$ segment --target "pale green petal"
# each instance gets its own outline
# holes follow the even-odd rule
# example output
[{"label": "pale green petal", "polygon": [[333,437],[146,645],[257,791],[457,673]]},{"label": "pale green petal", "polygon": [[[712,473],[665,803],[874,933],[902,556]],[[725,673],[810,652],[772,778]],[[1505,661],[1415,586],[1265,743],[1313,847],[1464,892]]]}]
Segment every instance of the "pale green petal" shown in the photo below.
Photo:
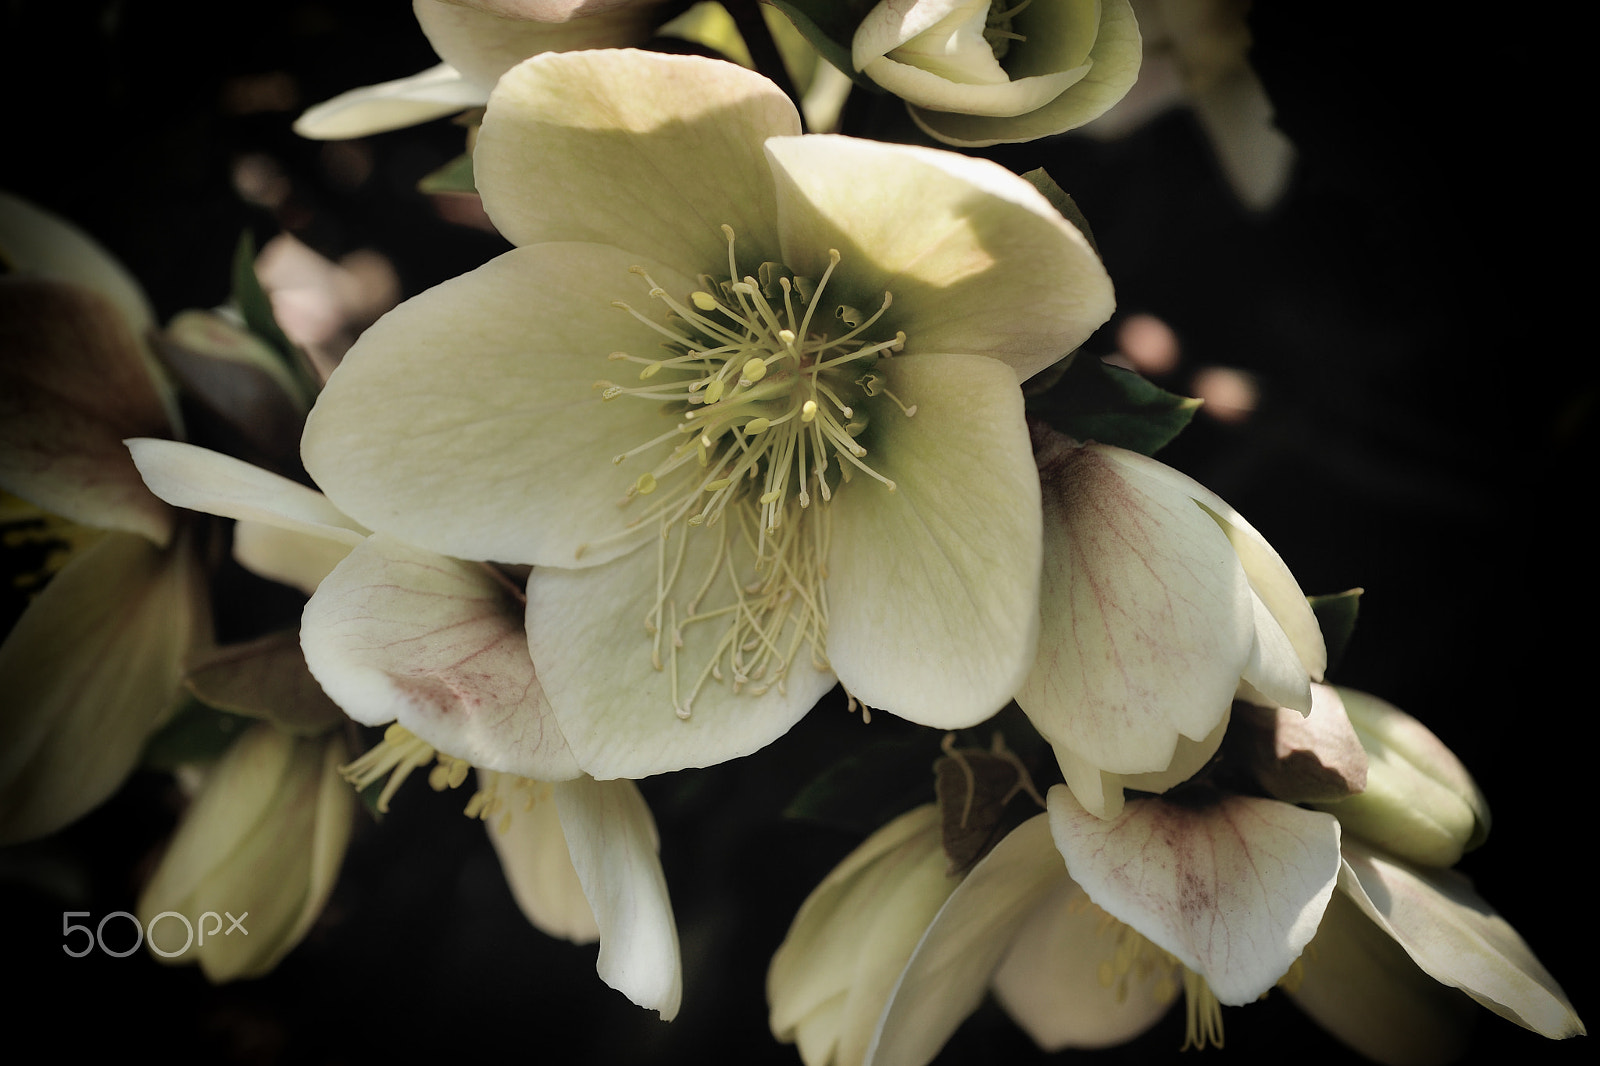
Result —
[{"label": "pale green petal", "polygon": [[615,456],[674,428],[661,403],[624,396],[605,402],[597,378],[638,385],[636,365],[607,359],[619,350],[649,358],[660,354],[661,335],[612,305],[616,299],[653,314],[647,284],[628,269],[641,264],[666,290],[686,296],[694,281],[622,251],[597,245],[549,244],[517,249],[400,305],[363,333],[332,376],[308,419],[301,450],[307,469],[336,505],[364,524],[434,551],[463,558],[566,567],[599,564],[644,542],[655,530],[628,527],[630,513],[618,506],[641,472],[636,463],[616,465]]},{"label": "pale green petal", "polygon": [[373,726],[395,721],[440,751],[479,767],[546,781],[574,777],[579,772],[533,670],[514,588],[482,566],[420,551],[380,534],[360,544],[317,589],[302,616],[301,639],[308,667],[326,692],[355,720]]},{"label": "pale green petal", "polygon": [[1220,165],[1236,195],[1247,206],[1257,210],[1267,210],[1280,199],[1287,186],[1296,154],[1293,142],[1273,124],[1274,108],[1259,78],[1246,64],[1203,87],[1197,86],[1190,101]]},{"label": "pale green petal", "polygon": [[979,1005],[1021,926],[1067,875],[1051,841],[1047,817],[1041,813],[1011,832],[974,867],[940,910],[901,975],[867,1056],[869,1066],[924,1066],[932,1060],[965,1018]]},{"label": "pale green petal", "polygon": [[1107,773],[1091,762],[1078,755],[1063,743],[1055,742],[1052,746],[1067,786],[1084,809],[1101,819],[1113,819],[1120,815],[1124,807],[1125,799],[1121,775]]},{"label": "pale green petal", "polygon": [[[1011,117],[956,114],[907,104],[911,117],[922,130],[941,142],[963,147],[979,147],[1032,140],[1077,128],[1107,112],[1130,91],[1138,77],[1142,54],[1142,40],[1128,0],[1100,0],[1100,24],[1087,59],[1089,68],[1087,75],[1035,111]],[[1026,43],[1014,42],[1005,64],[1011,78],[1036,77],[1085,65],[1081,50],[1082,33],[1074,28],[1081,18],[1085,4],[1035,1],[1012,26],[1030,38]]]},{"label": "pale green petal", "polygon": [[125,436],[171,432],[162,398],[141,356],[143,346],[117,307],[93,290],[71,283],[7,276],[0,279],[0,488],[81,525],[138,533],[161,545],[171,536],[172,512],[145,488],[120,442]]},{"label": "pale green petal", "polygon": [[315,490],[233,457],[180,442],[145,438],[126,440],[126,446],[145,482],[156,495],[173,505],[243,521],[255,521],[349,548],[361,542],[367,533]]},{"label": "pale green petal", "polygon": [[1429,870],[1404,864],[1351,839],[1346,842],[1339,886],[1371,920],[1393,937],[1421,969],[1443,984],[1458,988],[1488,1009],[1539,1034],[1556,1040],[1586,1033],[1586,1029],[1560,987],[1513,928],[1478,895],[1465,877],[1451,870]]},{"label": "pale green petal", "polygon": [[1048,795],[1051,831],[1069,872],[1100,908],[1133,928],[1205,979],[1221,1004],[1243,1005],[1270,989],[1299,956],[1316,931],[1340,872],[1338,820],[1273,800],[1231,796],[1201,809],[1151,799],[1130,801],[1116,820],[1104,822],[1078,805],[1067,787],[1055,786]]},{"label": "pale green petal", "polygon": [[1363,1056],[1386,1066],[1441,1066],[1462,1057],[1468,1046],[1476,1011],[1469,998],[1424,974],[1391,937],[1366,917],[1342,891],[1332,895],[1320,929],[1307,948],[1299,981],[1289,985],[1288,996],[1319,1024]]},{"label": "pale green petal", "polygon": [[767,149],[775,174],[785,262],[798,273],[819,278],[827,265],[830,248],[842,256],[825,293],[871,314],[891,292],[892,302],[880,325],[907,333],[906,353],[957,352],[991,356],[1009,363],[1023,380],[1073,350],[1108,319],[1115,305],[1110,278],[1084,236],[1056,212],[1031,185],[994,163],[946,152],[839,137],[808,136],[768,140]]},{"label": "pale green petal", "polygon": [[[534,569],[527,586],[529,643],[540,680],[581,768],[596,777],[638,777],[691,767],[707,766],[751,753],[781,736],[834,685],[834,673],[816,667],[803,641],[781,686],[767,677],[734,690],[734,679],[725,667],[722,681],[707,677],[690,699],[727,628],[714,613],[735,603],[735,585],[718,559],[723,525],[674,530],[668,542],[655,538],[640,550],[605,565],[581,570]],[[663,608],[659,641],[645,628],[655,609],[663,559],[670,572],[681,542],[686,545],[673,609]],[[691,597],[704,581],[710,587],[699,605],[703,621],[684,626]],[[753,559],[743,539],[737,539],[733,558],[741,575],[753,574]],[[795,633],[792,617],[774,644],[787,649]],[[673,650],[673,618],[680,627],[683,645]],[[674,707],[690,702],[690,717],[681,719]],[[652,664],[652,647],[659,648],[661,669]]]},{"label": "pale green petal", "polygon": [[729,224],[739,237],[742,263],[778,258],[772,181],[760,148],[765,137],[800,133],[799,118],[792,105],[769,80],[732,64],[698,57],[606,50],[541,55],[507,72],[493,95],[474,151],[475,176],[486,210],[500,232],[517,245],[562,239],[608,243],[678,267],[693,276],[704,271],[726,273],[727,247],[719,226]]},{"label": "pale green petal", "polygon": [[1045,558],[1041,589],[1043,613],[1038,659],[1016,699],[1043,735],[1099,769],[1119,774],[1161,771],[1169,765],[1180,735],[1197,741],[1209,735],[1227,712],[1254,641],[1249,586],[1231,547],[1207,514],[1184,493],[1126,475],[1116,449],[1098,445],[1077,446],[1056,434],[1042,446],[1038,459],[1044,498]]},{"label": "pale green petal", "polygon": [[[139,901],[136,912],[146,926],[165,911],[185,917],[195,926],[196,943],[184,951],[187,929],[175,916],[160,919],[150,949],[174,954],[160,958],[168,964],[198,963],[213,983],[265,974],[302,939],[317,919],[338,875],[357,799],[337,771],[349,754],[340,736],[297,740],[263,723],[244,735],[211,771]],[[242,929],[231,928],[230,915],[242,922]]]},{"label": "pale green petal", "polygon": [[201,573],[184,539],[163,552],[138,535],[109,532],[67,564],[29,605],[0,648],[0,693],[4,693],[4,711],[0,715],[0,844],[41,837],[77,819],[108,797],[132,771],[149,735],[163,723],[180,696],[184,659],[208,629]]},{"label": "pale green petal", "polygon": [[457,69],[482,92],[481,104],[502,74],[526,58],[542,52],[621,47],[642,43],[649,37],[653,14],[650,3],[613,5],[615,10],[558,18],[540,18],[521,11],[498,13],[492,8],[438,0],[414,0],[414,12],[425,35],[438,55]]},{"label": "pale green petal", "polygon": [[1001,84],[975,84],[953,81],[927,70],[884,58],[871,61],[863,68],[863,73],[887,90],[904,99],[917,101],[920,111],[950,112],[994,118],[1009,118],[1033,112],[1057,98],[1088,75],[1090,67],[1082,66],[1032,78],[1009,80]]},{"label": "pale green petal", "polygon": [[897,978],[932,919],[959,882],[947,873],[949,861],[942,846],[937,806],[929,804],[910,811],[878,830],[828,875],[806,899],[772,961],[767,982],[771,1029],[780,1040],[796,1040],[808,1061],[831,1061],[838,1065],[860,1064]]},{"label": "pale green petal", "polygon": [[828,658],[847,690],[865,704],[938,728],[963,728],[981,721],[1006,704],[1028,673],[1036,642],[1041,535],[1037,475],[1016,379],[1004,364],[972,355],[922,355],[881,361],[877,370],[896,397],[917,410],[909,417],[882,396],[873,403],[870,426],[859,440],[868,450],[862,461],[896,484],[894,491],[859,473],[825,506],[833,519],[828,561]]},{"label": "pale green petal", "polygon": [[988,8],[987,0],[916,0],[910,3],[894,3],[884,0],[866,14],[856,30],[852,42],[852,63],[858,71],[870,60],[884,55],[926,33],[948,20],[965,21],[975,10]]},{"label": "pale green petal", "polygon": [[309,596],[327,576],[349,553],[352,546],[337,540],[252,520],[240,520],[234,525],[233,556],[242,566],[259,576],[294,587]]},{"label": "pale green petal", "polygon": [[1309,714],[1313,703],[1312,684],[1305,667],[1286,634],[1258,595],[1252,589],[1250,596],[1254,629],[1254,638],[1249,659],[1240,674],[1242,682],[1240,697],[1263,706],[1291,708]]},{"label": "pale green petal", "polygon": [[294,131],[301,136],[312,139],[340,139],[361,137],[419,124],[486,104],[493,81],[483,84],[468,80],[450,64],[443,63],[415,75],[351,90],[307,109],[294,124]]},{"label": "pale green petal", "polygon": [[1116,926],[1106,923],[1102,913],[1088,903],[1083,890],[1068,878],[1062,878],[1017,931],[1008,954],[994,976],[993,987],[998,1002],[1041,1048],[1054,1052],[1065,1048],[1094,1049],[1123,1044],[1147,1030],[1166,1013],[1173,1000],[1159,996],[1157,986],[1165,975],[1155,970],[1127,975],[1126,984],[1106,985],[1100,979],[1100,965],[1112,963],[1117,951]]},{"label": "pale green petal", "polygon": [[581,944],[592,943],[600,939],[600,931],[570,856],[550,784],[529,782],[527,786],[537,790],[531,803],[521,797],[520,790],[510,792],[509,800],[486,820],[489,835],[513,895],[522,912],[534,926],[546,934]]},{"label": "pale green petal", "polygon": [[673,1019],[679,1008],[682,991],[682,965],[673,913],[658,854],[659,845],[654,821],[642,796],[633,781],[599,781],[582,777],[555,786],[556,804],[573,863],[600,930],[600,949],[596,967],[601,979],[639,1005],[657,1011],[665,1022]]}]

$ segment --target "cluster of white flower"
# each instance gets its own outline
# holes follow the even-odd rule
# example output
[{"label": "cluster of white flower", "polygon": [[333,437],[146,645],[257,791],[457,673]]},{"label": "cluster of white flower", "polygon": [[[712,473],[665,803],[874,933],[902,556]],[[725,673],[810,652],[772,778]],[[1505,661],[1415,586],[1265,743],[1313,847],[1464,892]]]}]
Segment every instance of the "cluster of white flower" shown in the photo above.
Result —
[{"label": "cluster of white flower", "polygon": [[[827,82],[817,57],[904,100],[916,128],[946,147],[977,148],[1074,130],[1111,110],[1137,82],[1143,43],[1129,0],[885,0],[869,11],[820,0],[779,4],[796,28],[786,46],[815,49],[795,99],[761,73],[712,57],[639,51],[665,15],[659,2],[415,1],[415,14],[444,65],[311,108],[296,127],[308,137],[351,137],[482,107],[470,157],[474,190],[511,251],[401,304],[367,329],[324,384],[221,318],[165,342],[274,384],[304,422],[299,457],[320,491],[184,438],[137,286],[79,233],[17,201],[2,202],[7,409],[0,476],[36,518],[100,530],[43,589],[1,649],[0,840],[32,840],[75,820],[118,788],[183,693],[260,720],[214,763],[138,908],[143,917],[249,896],[260,934],[197,956],[216,981],[269,971],[315,921],[338,873],[358,790],[382,783],[381,811],[413,769],[442,791],[476,780],[465,810],[486,823],[523,912],[551,935],[600,943],[600,977],[667,1020],[680,1010],[683,966],[653,818],[635,780],[741,758],[781,739],[836,684],[856,703],[940,731],[976,728],[1015,701],[1043,758],[1005,758],[1016,784],[998,798],[975,788],[974,753],[950,746],[945,770],[968,781],[883,826],[816,888],[771,962],[771,1028],[810,1064],[927,1064],[989,990],[1042,1048],[1107,1046],[1135,1037],[1185,993],[1192,1044],[1220,1043],[1220,1006],[1251,1003],[1277,986],[1359,1051],[1385,1062],[1452,1050],[1458,1012],[1446,986],[1549,1038],[1583,1032],[1575,1011],[1516,934],[1449,867],[1487,833],[1487,807],[1456,758],[1413,719],[1371,697],[1326,686],[1324,631],[1284,560],[1238,512],[1195,481],[1136,450],[1079,439],[1027,412],[1026,397],[1114,314],[1112,279],[1054,183],[970,154],[803,129],[798,92]],[[209,646],[205,525],[182,509],[231,519],[238,561],[309,596],[296,630],[241,647]],[[960,857],[953,838],[975,818],[1007,829]],[[352,762],[341,716],[384,733]],[[1247,37],[1216,68],[1242,71]]]}]

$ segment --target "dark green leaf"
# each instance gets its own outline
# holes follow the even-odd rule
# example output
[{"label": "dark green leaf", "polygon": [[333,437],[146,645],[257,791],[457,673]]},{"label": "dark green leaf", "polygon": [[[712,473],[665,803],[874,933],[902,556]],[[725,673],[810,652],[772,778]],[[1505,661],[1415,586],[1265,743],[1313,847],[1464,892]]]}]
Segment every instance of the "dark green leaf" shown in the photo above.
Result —
[{"label": "dark green leaf", "polygon": [[462,154],[440,168],[423,177],[418,184],[419,191],[428,194],[457,193],[477,194],[471,152]]},{"label": "dark green leaf", "polygon": [[144,763],[148,768],[170,772],[185,764],[213,761],[221,756],[227,749],[252,723],[251,719],[217,710],[197,700],[189,700],[167,725],[150,738],[144,751]]},{"label": "dark green leaf", "polygon": [[1322,632],[1328,655],[1327,673],[1333,673],[1342,657],[1352,635],[1358,615],[1359,599],[1365,589],[1357,587],[1340,593],[1312,596],[1308,598]]},{"label": "dark green leaf", "polygon": [[1135,373],[1086,355],[1073,358],[1049,389],[1028,398],[1029,411],[1059,431],[1083,442],[1094,441],[1153,455],[1178,435],[1187,425],[1202,401],[1166,392]]},{"label": "dark green leaf", "polygon": [[856,29],[864,17],[875,5],[874,0],[763,0],[783,13],[825,60],[852,78],[857,85],[880,94],[883,90],[868,78],[855,70],[851,56],[851,47]]},{"label": "dark green leaf", "polygon": [[783,811],[786,818],[809,821],[866,836],[900,814],[928,800],[932,765],[939,756],[939,735],[931,731],[908,737],[899,737],[868,743],[830,766],[808,783]]},{"label": "dark green leaf", "polygon": [[1071,196],[1062,189],[1043,168],[1037,168],[1020,176],[1034,186],[1068,222],[1072,223],[1084,236],[1094,251],[1099,255],[1099,249],[1087,220]]}]

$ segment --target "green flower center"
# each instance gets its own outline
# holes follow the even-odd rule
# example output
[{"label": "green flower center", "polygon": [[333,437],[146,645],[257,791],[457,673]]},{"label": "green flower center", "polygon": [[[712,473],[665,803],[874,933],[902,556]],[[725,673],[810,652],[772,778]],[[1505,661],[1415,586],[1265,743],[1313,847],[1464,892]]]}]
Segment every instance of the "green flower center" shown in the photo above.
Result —
[{"label": "green flower center", "polygon": [[986,15],[983,35],[997,61],[1007,56],[1012,41],[1026,41],[1026,37],[1012,31],[1012,20],[1031,4],[1033,0],[1023,0],[1013,6],[1007,6],[1000,0],[993,0]]},{"label": "green flower center", "polygon": [[[646,400],[660,405],[675,419],[672,428],[614,457],[615,463],[651,462],[626,493],[627,529],[656,524],[663,533],[657,599],[645,625],[654,640],[654,665],[672,671],[674,709],[686,719],[694,696],[709,678],[760,693],[781,682],[801,645],[810,644],[814,664],[825,670],[826,603],[823,589],[828,525],[811,505],[830,502],[840,482],[865,474],[893,493],[896,484],[873,468],[861,441],[875,411],[915,415],[915,408],[893,394],[876,366],[907,342],[903,331],[884,340],[880,321],[893,302],[889,292],[870,315],[840,300],[828,287],[841,256],[835,249],[821,278],[799,276],[781,263],[764,262],[753,275],[739,271],[732,228],[722,227],[729,248],[727,277],[700,276],[700,288],[679,301],[639,267],[633,269],[668,310],[663,323],[620,301],[616,305],[662,336],[664,353],[655,357],[615,351],[609,359],[639,364],[638,385],[598,381],[604,400]],[[677,655],[685,628],[714,621],[726,628],[710,663],[680,690]],[[697,576],[683,574],[687,535],[678,538],[675,556],[665,549],[675,532],[703,526],[716,529],[720,544],[710,572]],[[733,604],[702,613],[700,606],[736,551],[747,546],[754,554],[753,574],[729,574]],[[673,595],[678,588],[696,590],[686,599]]]}]

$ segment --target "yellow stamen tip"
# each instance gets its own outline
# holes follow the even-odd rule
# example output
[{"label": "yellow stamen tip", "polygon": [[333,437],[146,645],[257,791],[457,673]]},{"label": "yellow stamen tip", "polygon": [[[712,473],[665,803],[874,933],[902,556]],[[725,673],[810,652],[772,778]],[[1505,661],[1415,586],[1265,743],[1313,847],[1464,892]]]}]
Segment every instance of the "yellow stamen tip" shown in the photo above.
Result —
[{"label": "yellow stamen tip", "polygon": [[709,293],[702,291],[696,291],[691,294],[691,299],[698,310],[705,311],[714,310],[717,306],[717,302]]},{"label": "yellow stamen tip", "polygon": [[742,376],[747,380],[753,383],[759,381],[765,376],[767,369],[765,362],[759,358],[752,358],[745,363],[741,369]]},{"label": "yellow stamen tip", "polygon": [[651,473],[645,473],[638,478],[635,484],[635,488],[639,494],[644,495],[651,493],[657,486],[656,478]]},{"label": "yellow stamen tip", "polygon": [[805,423],[811,423],[817,417],[818,406],[814,400],[806,400],[803,404],[801,410],[801,421]]},{"label": "yellow stamen tip", "polygon": [[713,380],[704,388],[704,402],[707,404],[714,404],[720,400],[724,391],[724,381],[720,378]]},{"label": "yellow stamen tip", "polygon": [[746,422],[743,428],[746,433],[753,434],[761,433],[770,428],[771,423],[769,419],[764,417],[757,417]]}]

